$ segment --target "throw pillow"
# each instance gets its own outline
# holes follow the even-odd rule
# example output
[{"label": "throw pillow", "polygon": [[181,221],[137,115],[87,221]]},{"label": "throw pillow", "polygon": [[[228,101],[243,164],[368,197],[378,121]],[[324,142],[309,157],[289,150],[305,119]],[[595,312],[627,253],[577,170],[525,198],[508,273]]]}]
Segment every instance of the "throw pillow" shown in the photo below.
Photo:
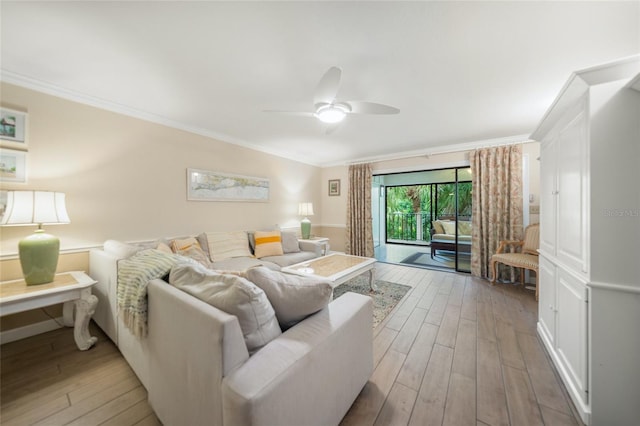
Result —
[{"label": "throw pillow", "polygon": [[295,232],[289,231],[281,231],[281,235],[283,250],[284,253],[295,253],[301,251],[299,245],[298,238]]},{"label": "throw pillow", "polygon": [[156,249],[167,254],[173,254],[173,252],[169,246],[169,245],[166,244],[162,242],[160,242],[156,247]]},{"label": "throw pillow", "polygon": [[444,234],[445,232],[443,227],[441,221],[437,220],[433,222],[433,227],[435,231],[436,234]]},{"label": "throw pillow", "polygon": [[459,221],[458,223],[458,227],[459,235],[471,235],[472,233],[472,223],[469,221]]},{"label": "throw pillow", "polygon": [[271,231],[267,232],[263,231],[255,231],[254,235],[255,241],[255,257],[260,258],[268,256],[278,256],[284,254],[281,239],[281,235],[280,231]]},{"label": "throw pillow", "polygon": [[235,231],[233,232],[205,232],[208,243],[209,254],[211,261],[215,262],[235,257],[253,257],[249,249],[247,233],[243,231]]},{"label": "throw pillow", "polygon": [[210,266],[209,260],[197,241],[195,237],[190,237],[183,239],[176,239],[171,241],[170,246],[171,250],[175,253],[183,256],[191,258],[195,260],[199,263],[206,267]]},{"label": "throw pillow", "polygon": [[446,234],[454,235],[456,232],[456,222],[454,221],[442,221],[442,225]]},{"label": "throw pillow", "polygon": [[229,314],[237,317],[241,328],[248,351],[252,354],[277,337],[282,333],[273,308],[269,302],[265,292],[247,280],[238,276],[221,274],[205,268],[200,265],[180,264],[173,267],[170,274],[169,281],[172,285],[201,300]]},{"label": "throw pillow", "polygon": [[329,281],[311,277],[283,273],[271,270],[265,267],[257,267],[248,270],[245,274],[246,278],[264,291],[274,309],[281,328],[285,330],[291,327],[308,316],[326,307],[332,299],[333,289]]}]

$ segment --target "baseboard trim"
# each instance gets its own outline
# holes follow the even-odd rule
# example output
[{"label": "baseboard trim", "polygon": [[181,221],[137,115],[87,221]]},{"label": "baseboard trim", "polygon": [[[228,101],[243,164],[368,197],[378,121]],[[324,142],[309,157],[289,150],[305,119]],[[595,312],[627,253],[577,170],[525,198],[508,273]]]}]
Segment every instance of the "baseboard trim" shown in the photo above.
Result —
[{"label": "baseboard trim", "polygon": [[0,344],[3,344],[23,339],[57,329],[62,327],[63,318],[61,317],[55,319],[51,319],[36,323],[0,332]]},{"label": "baseboard trim", "polygon": [[591,406],[583,401],[580,395],[580,392],[569,378],[569,374],[561,362],[549,337],[546,333],[542,324],[538,320],[536,330],[543,344],[544,349],[549,357],[552,361],[556,370],[566,389],[568,394],[582,421],[586,425],[591,425]]},{"label": "baseboard trim", "polygon": [[598,282],[592,282],[587,284],[587,286],[592,288],[611,291],[616,292],[623,292],[636,294],[640,294],[640,287],[624,284],[614,284]]}]

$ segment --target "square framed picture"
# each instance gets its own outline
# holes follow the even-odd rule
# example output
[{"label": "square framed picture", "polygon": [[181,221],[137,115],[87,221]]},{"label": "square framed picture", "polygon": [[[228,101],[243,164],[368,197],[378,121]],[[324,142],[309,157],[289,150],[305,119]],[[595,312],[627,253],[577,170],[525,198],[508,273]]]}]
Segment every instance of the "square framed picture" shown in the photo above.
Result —
[{"label": "square framed picture", "polygon": [[340,183],[341,183],[340,179],[333,179],[328,181],[328,195],[331,196],[340,196]]},{"label": "square framed picture", "polygon": [[27,148],[26,128],[27,120],[27,113],[22,112],[6,108],[0,108],[0,146],[7,148],[22,150],[26,150]]},{"label": "square framed picture", "polygon": [[0,149],[0,182],[7,182],[26,183],[26,152],[9,149]]}]

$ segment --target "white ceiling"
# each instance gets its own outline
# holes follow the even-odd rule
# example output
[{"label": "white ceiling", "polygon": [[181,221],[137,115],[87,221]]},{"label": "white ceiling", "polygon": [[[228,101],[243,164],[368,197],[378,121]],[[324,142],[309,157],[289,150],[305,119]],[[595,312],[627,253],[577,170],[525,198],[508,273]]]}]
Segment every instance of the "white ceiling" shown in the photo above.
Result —
[{"label": "white ceiling", "polygon": [[[640,52],[640,2],[230,2],[1,2],[1,58],[2,80],[88,102],[312,164],[328,165],[386,156],[531,133],[572,71]],[[265,109],[312,110],[313,89],[325,71],[334,64],[344,70],[339,99],[381,102],[401,109],[400,114],[388,116],[349,116],[339,129],[328,135],[318,119],[265,113]]]}]

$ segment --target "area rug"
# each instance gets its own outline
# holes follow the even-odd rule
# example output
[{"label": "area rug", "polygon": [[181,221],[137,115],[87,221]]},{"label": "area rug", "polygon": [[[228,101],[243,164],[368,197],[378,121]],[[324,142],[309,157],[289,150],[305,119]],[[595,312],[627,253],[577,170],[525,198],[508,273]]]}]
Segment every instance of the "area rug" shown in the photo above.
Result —
[{"label": "area rug", "polygon": [[365,274],[354,278],[335,288],[334,291],[334,300],[347,292],[354,292],[372,297],[373,301],[373,328],[375,329],[393,309],[397,304],[411,288],[410,286],[378,280],[375,282],[377,289],[375,292],[370,289],[368,276]]}]

